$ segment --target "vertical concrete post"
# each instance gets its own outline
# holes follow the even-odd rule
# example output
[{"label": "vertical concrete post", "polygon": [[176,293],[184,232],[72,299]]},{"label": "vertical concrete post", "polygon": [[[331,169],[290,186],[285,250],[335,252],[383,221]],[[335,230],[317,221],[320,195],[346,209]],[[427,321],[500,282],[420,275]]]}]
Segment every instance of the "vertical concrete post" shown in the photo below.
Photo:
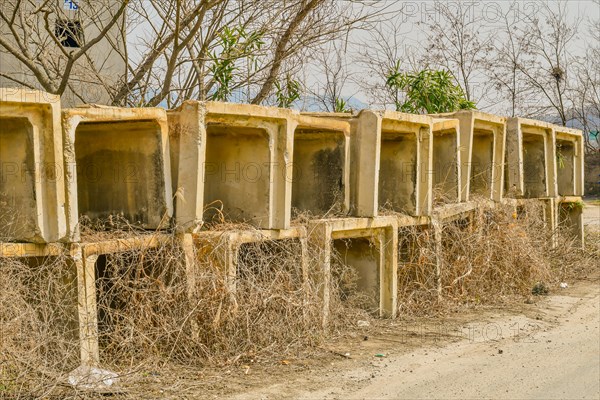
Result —
[{"label": "vertical concrete post", "polygon": [[460,150],[461,164],[461,202],[469,201],[470,193],[471,170],[472,156],[472,146],[474,123],[474,118],[472,114],[466,113],[457,113],[454,117],[459,119],[460,123],[460,141],[461,145]]},{"label": "vertical concrete post", "polygon": [[274,142],[273,147],[278,150],[271,152],[270,178],[271,182],[272,204],[272,208],[269,213],[272,220],[269,226],[285,228],[290,227],[291,215],[292,182],[293,168],[293,160],[294,132],[297,125],[296,121],[286,117],[278,127],[278,131],[274,138]]},{"label": "vertical concrete post", "polygon": [[380,284],[380,316],[386,318],[396,318],[397,312],[397,296],[398,256],[398,229],[396,225],[390,228],[383,228],[377,236],[377,244],[380,256],[380,271],[379,271],[381,283]]},{"label": "vertical concrete post", "polygon": [[[194,308],[198,301],[197,279],[196,278],[197,274],[196,255],[193,237],[192,234],[179,234],[178,239],[183,251],[183,262],[185,267],[186,275],[187,293],[188,301],[191,307]],[[193,319],[191,323],[192,332],[192,336],[197,339],[199,331],[197,321]]]},{"label": "vertical concrete post", "polygon": [[428,127],[423,127],[419,129],[417,141],[417,149],[418,155],[417,160],[417,173],[416,192],[421,202],[417,201],[415,215],[430,215],[432,210],[433,198],[432,193],[433,183],[433,166],[432,125]]},{"label": "vertical concrete post", "polygon": [[206,136],[205,121],[206,109],[203,103],[196,101],[186,101],[176,110],[168,111],[167,115],[169,128],[171,170],[174,198],[174,211],[176,228],[184,232],[196,232],[202,223],[204,200],[204,180],[203,173],[205,165],[206,149]]},{"label": "vertical concrete post", "polygon": [[442,253],[443,255],[442,240],[443,231],[441,222],[436,218],[431,218],[431,224],[433,229],[433,233],[435,244],[436,272],[435,270],[436,281],[436,285],[438,297],[438,301],[442,301],[442,280],[443,260]]},{"label": "vertical concrete post", "polygon": [[304,295],[304,299],[303,316],[304,322],[308,327],[309,317],[307,313],[308,308],[310,289],[310,275],[308,259],[308,240],[306,236],[306,232],[304,232],[304,236],[299,238],[300,242],[301,250],[301,260],[302,282],[302,288]]},{"label": "vertical concrete post", "polygon": [[314,280],[318,286],[319,293],[322,303],[322,327],[324,328],[328,325],[330,312],[330,293],[331,265],[332,247],[331,242],[332,232],[331,225],[326,223],[318,223],[310,225],[308,232],[308,243],[316,254],[310,269]]},{"label": "vertical concrete post", "polygon": [[491,199],[494,201],[499,202],[503,199],[504,183],[505,151],[506,143],[506,124],[502,123],[501,125],[495,125],[493,137],[494,137],[493,142],[492,177],[492,188]]},{"label": "vertical concrete post", "polygon": [[546,175],[547,196],[552,197],[558,196],[557,169],[556,144],[556,131],[553,129],[549,129],[547,135],[545,135]]},{"label": "vertical concrete post", "polygon": [[544,220],[546,224],[547,229],[551,232],[551,247],[555,249],[558,243],[557,232],[557,207],[555,198],[544,199]]},{"label": "vertical concrete post", "polygon": [[351,170],[351,178],[350,199],[352,215],[364,217],[372,217],[377,215],[378,209],[378,191],[380,156],[381,130],[382,120],[381,115],[372,111],[362,110],[353,122],[353,127],[351,137],[351,157],[352,161]]},{"label": "vertical concrete post", "polygon": [[523,159],[521,155],[523,154],[522,135],[518,118],[508,118],[507,123],[507,134],[506,159],[508,171],[507,175],[508,187],[509,191],[513,191],[519,197],[524,195],[524,183],[523,178],[524,172]]},{"label": "vertical concrete post", "polygon": [[96,366],[99,365],[98,320],[97,314],[96,291],[95,268],[98,255],[89,255],[88,257],[79,245],[73,245],[71,259],[76,269],[77,275],[78,311],[80,346],[80,357],[82,365]]}]

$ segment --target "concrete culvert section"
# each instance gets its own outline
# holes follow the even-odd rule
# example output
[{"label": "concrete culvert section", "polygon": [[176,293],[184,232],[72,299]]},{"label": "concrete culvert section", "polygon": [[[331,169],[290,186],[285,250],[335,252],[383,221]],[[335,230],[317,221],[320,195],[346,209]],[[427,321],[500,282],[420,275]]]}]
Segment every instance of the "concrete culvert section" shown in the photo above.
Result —
[{"label": "concrete culvert section", "polygon": [[78,198],[79,214],[87,216],[91,219],[105,219],[112,215],[123,215],[130,223],[146,228],[155,228],[159,226],[166,211],[164,194],[165,186],[163,171],[163,156],[161,152],[161,136],[160,127],[155,121],[129,121],[125,122],[96,122],[79,123],[75,133],[75,148],[77,168]]},{"label": "concrete culvert section", "polygon": [[293,134],[295,123],[292,118],[293,112],[289,110],[241,104],[205,102],[206,112],[204,119],[204,124],[206,131],[206,160],[203,173],[204,179],[204,222],[215,224],[224,222],[247,223],[261,229],[288,229],[290,224],[292,175],[292,158]]},{"label": "concrete culvert section", "polygon": [[326,120],[302,115],[298,120],[299,124],[294,133],[293,173],[292,194],[292,206],[295,211],[300,214],[307,212],[311,215],[317,216],[342,214],[347,212],[349,208],[349,170],[350,166],[349,153],[349,132],[350,126],[347,121]]},{"label": "concrete culvert section", "polygon": [[556,146],[557,182],[557,190],[559,196],[582,196],[584,191],[583,175],[584,165],[583,157],[584,151],[583,137],[580,131],[564,127],[555,126]]},{"label": "concrete culvert section", "polygon": [[35,185],[36,177],[35,169],[33,127],[27,118],[0,118],[0,158],[2,165],[0,180],[0,204],[2,208],[0,215],[0,241],[9,241],[14,238],[26,238],[33,234],[38,235],[36,196],[36,189]]},{"label": "concrete culvert section", "polygon": [[103,223],[117,217],[136,227],[144,229],[162,229],[169,226],[172,213],[172,193],[167,121],[165,110],[152,108],[134,109],[93,106],[63,110],[63,128],[65,132],[67,161],[76,172],[76,178],[69,178],[70,214],[79,217],[85,217],[94,222],[98,222],[107,229],[112,229],[112,225]]},{"label": "concrete culvert section", "polygon": [[60,97],[33,90],[0,88],[0,241],[44,243],[66,240],[69,236],[66,209],[63,149],[63,143],[60,128]]},{"label": "concrete culvert section", "polygon": [[506,157],[508,171],[506,175],[507,179],[506,189],[509,196],[531,198],[536,198],[556,195],[557,182],[557,156],[554,129],[554,125],[545,122],[520,118],[509,118],[507,125],[507,138]]},{"label": "concrete culvert section", "polygon": [[444,114],[435,114],[435,118],[458,119],[460,127],[460,159],[461,201],[468,201],[471,195],[475,194],[496,201],[501,201],[504,189],[504,166],[506,135],[506,118],[473,110],[462,110],[457,112]]},{"label": "concrete culvert section", "polygon": [[584,205],[581,198],[563,198],[558,205],[558,224],[559,232],[568,240],[573,240],[577,242],[580,247],[584,247],[584,236],[583,209]]}]

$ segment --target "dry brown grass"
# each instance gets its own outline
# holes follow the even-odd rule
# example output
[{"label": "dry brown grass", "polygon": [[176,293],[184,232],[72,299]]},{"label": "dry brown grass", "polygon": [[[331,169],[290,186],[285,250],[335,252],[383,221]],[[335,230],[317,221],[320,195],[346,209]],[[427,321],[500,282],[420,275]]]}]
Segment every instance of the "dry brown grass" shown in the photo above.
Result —
[{"label": "dry brown grass", "polygon": [[[527,203],[516,213],[508,206],[489,207],[483,201],[474,213],[467,217],[441,225],[442,245],[439,251],[435,245],[434,230],[415,227],[407,228],[400,234],[399,265],[399,315],[424,315],[440,313],[458,305],[497,304],[530,296],[534,285],[540,281],[550,288],[557,287],[560,282],[578,279],[590,272],[600,259],[599,253],[592,250],[593,242],[598,243],[598,237],[588,236],[587,241],[589,248],[585,251],[579,249],[575,240],[562,230],[552,233],[543,220],[543,204],[532,201]],[[438,256],[441,262],[441,300],[438,295],[438,277],[436,273],[436,264]],[[557,245],[552,247],[553,238]]]},{"label": "dry brown grass", "polygon": [[[224,242],[217,238],[203,246],[196,246],[198,264],[191,284],[183,262],[183,251],[174,235],[173,240],[155,249],[138,249],[101,257],[97,265],[98,308],[102,366],[121,373],[133,399],[144,394],[139,385],[156,371],[173,374],[169,379],[175,385],[182,376],[198,376],[198,370],[229,365],[250,365],[263,362],[280,362],[288,355],[318,347],[325,339],[341,334],[358,320],[372,319],[372,298],[356,290],[357,273],[347,266],[339,252],[334,252],[332,263],[331,327],[328,331],[321,328],[322,304],[319,295],[321,282],[318,276],[319,249],[307,247],[307,271],[302,268],[300,240],[289,239],[241,245],[235,291],[222,267]],[[549,231],[544,228],[540,207],[532,202],[515,216],[510,209],[480,207],[468,221],[460,220],[442,225],[442,248],[437,250],[431,228],[406,228],[399,233],[399,316],[439,314],[455,307],[500,303],[529,296],[533,285],[541,280],[552,288],[562,281],[569,281],[586,275],[600,259],[598,236],[588,236],[589,249],[580,251],[564,236],[558,237],[558,246],[552,249]],[[82,396],[63,384],[66,373],[77,366],[79,354],[75,310],[74,275],[65,256],[43,259],[0,260],[0,398],[42,398],[54,394],[61,398]],[[436,256],[442,260],[442,297],[437,297]],[[211,227],[231,230],[252,228],[232,224]],[[131,235],[123,229],[115,235]]]}]

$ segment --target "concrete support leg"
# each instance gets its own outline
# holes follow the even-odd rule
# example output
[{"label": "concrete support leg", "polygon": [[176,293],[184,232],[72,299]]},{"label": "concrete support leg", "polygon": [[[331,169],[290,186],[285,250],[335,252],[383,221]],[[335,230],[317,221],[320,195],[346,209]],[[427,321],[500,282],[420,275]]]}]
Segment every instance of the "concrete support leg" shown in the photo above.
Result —
[{"label": "concrete support leg", "polygon": [[98,256],[92,255],[86,257],[79,247],[73,253],[71,260],[76,268],[77,278],[78,308],[79,333],[80,343],[80,356],[82,365],[95,366],[99,365],[98,321],[97,316],[96,291],[95,278],[95,266]]},{"label": "concrete support leg", "polygon": [[[192,309],[196,307],[198,297],[196,276],[197,276],[196,254],[192,234],[181,234],[178,236],[183,252],[183,260],[185,267],[186,274],[187,294],[188,300]],[[198,323],[193,319],[191,323],[192,331],[192,335],[196,340],[198,337]]]},{"label": "concrete support leg", "polygon": [[386,318],[395,318],[397,311],[397,259],[398,237],[397,233],[395,229],[388,228],[383,230],[379,235],[377,246],[379,250],[380,258],[380,316]]},{"label": "concrete support leg", "polygon": [[433,230],[435,245],[436,271],[435,275],[436,277],[436,285],[438,297],[438,301],[442,301],[442,278],[443,260],[442,253],[443,255],[442,240],[442,226],[440,222],[436,219],[432,217],[431,223]]},{"label": "concrete support leg", "polygon": [[317,286],[318,293],[322,303],[322,326],[327,327],[329,319],[330,299],[331,260],[332,252],[331,235],[332,231],[330,225],[326,224],[318,224],[310,229],[308,237],[308,242],[311,247],[317,254],[315,258],[310,272],[314,281]]}]

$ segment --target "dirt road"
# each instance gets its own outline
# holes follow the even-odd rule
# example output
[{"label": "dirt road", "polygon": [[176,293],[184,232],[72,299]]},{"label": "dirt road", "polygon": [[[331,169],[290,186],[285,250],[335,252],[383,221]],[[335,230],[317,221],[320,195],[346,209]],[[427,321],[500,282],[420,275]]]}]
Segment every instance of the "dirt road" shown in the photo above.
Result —
[{"label": "dirt road", "polygon": [[549,297],[543,306],[533,313],[504,317],[492,321],[471,324],[461,331],[459,341],[441,346],[429,346],[403,354],[355,361],[360,365],[323,371],[233,396],[234,399],[399,399],[600,399],[600,287],[597,281],[573,285],[558,295]]},{"label": "dirt road", "polygon": [[584,225],[586,225],[592,229],[600,231],[600,205],[597,198],[594,202],[588,201],[584,202],[586,203],[583,212]]}]

